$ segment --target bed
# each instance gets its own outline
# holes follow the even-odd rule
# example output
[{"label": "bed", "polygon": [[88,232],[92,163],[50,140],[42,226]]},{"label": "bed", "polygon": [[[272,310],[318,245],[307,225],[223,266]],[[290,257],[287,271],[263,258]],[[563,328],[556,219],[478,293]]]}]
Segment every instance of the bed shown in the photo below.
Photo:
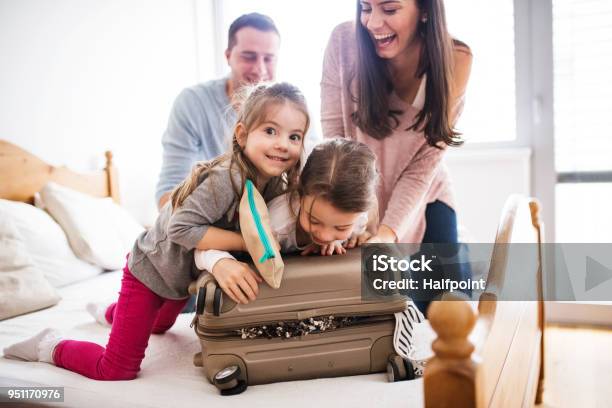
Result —
[{"label": "bed", "polygon": [[[217,406],[231,402],[265,407],[284,406],[298,407],[325,406],[416,406],[439,407],[531,406],[538,402],[542,394],[543,374],[543,326],[544,310],[542,301],[504,302],[497,300],[504,286],[507,256],[502,246],[492,253],[486,289],[478,302],[456,301],[435,302],[430,308],[428,317],[432,327],[434,356],[426,368],[424,377],[413,381],[388,383],[384,374],[289,382],[249,387],[248,392],[232,397],[223,397],[206,381],[201,368],[193,366],[193,355],[200,350],[199,342],[189,325],[193,315],[181,315],[172,329],[164,335],[152,335],[138,378],[132,381],[110,382],[95,381],[45,363],[28,363],[0,358],[0,386],[65,386],[65,406],[143,407],[192,406]],[[96,324],[84,309],[88,301],[109,301],[115,298],[120,286],[121,270],[104,273],[87,280],[60,288],[61,301],[50,308],[0,321],[0,348],[34,334],[46,327],[52,326],[61,329],[71,338],[106,344],[109,329]],[[51,166],[16,146],[0,140],[0,198],[31,203],[34,195],[48,180],[100,197],[111,197],[119,203],[117,172],[112,163],[112,155],[108,153],[105,171],[86,175]],[[505,206],[497,232],[496,242],[540,242],[542,234],[537,201],[512,195]],[[533,272],[534,287],[541,299],[541,272],[539,266]]]}]

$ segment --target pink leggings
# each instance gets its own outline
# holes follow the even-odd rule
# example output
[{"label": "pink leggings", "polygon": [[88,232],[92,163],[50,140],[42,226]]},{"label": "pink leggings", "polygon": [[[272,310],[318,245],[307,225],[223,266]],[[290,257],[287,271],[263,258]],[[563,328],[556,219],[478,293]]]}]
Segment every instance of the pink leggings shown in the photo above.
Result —
[{"label": "pink leggings", "polygon": [[53,357],[56,365],[96,380],[129,380],[134,379],[139,371],[151,333],[160,334],[165,332],[173,325],[188,299],[176,300],[165,299],[157,295],[134,277],[125,265],[118,301],[109,306],[106,313],[106,319],[113,325],[106,348],[94,343],[81,341],[63,340],[56,346]]}]

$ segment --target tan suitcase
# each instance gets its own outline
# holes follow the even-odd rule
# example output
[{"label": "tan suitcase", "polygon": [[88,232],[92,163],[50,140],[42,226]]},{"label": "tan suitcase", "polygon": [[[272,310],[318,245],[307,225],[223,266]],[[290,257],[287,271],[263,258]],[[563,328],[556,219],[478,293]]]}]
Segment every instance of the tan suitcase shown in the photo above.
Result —
[{"label": "tan suitcase", "polygon": [[285,257],[285,271],[280,289],[274,289],[260,283],[258,299],[245,305],[236,304],[219,289],[211,274],[204,273],[190,287],[190,292],[197,295],[196,314],[192,325],[201,342],[202,352],[194,355],[194,365],[204,367],[208,379],[226,395],[242,392],[247,386],[272,382],[375,373],[387,370],[392,381],[414,378],[411,367],[395,354],[392,343],[395,324],[394,313],[406,309],[406,300],[402,298],[379,301],[363,301],[361,295],[360,250],[350,250],[346,255],[302,257],[298,255]]}]

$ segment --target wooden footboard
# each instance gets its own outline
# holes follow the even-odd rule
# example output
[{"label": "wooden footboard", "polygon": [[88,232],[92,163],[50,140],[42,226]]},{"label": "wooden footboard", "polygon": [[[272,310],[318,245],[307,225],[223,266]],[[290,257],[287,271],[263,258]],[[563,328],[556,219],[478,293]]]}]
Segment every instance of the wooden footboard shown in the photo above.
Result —
[{"label": "wooden footboard", "polygon": [[508,246],[496,244],[493,253],[485,292],[480,297],[477,311],[466,301],[456,296],[447,296],[441,301],[433,302],[428,311],[428,318],[438,337],[432,345],[435,355],[429,362],[424,374],[425,402],[426,407],[499,407],[532,406],[541,399],[543,376],[543,334],[544,311],[543,307],[540,245],[543,230],[538,217],[538,203],[534,200],[512,195],[506,203],[497,233],[495,244],[513,243],[534,243],[538,246],[536,265],[533,272],[533,288],[536,301],[498,301],[499,295],[503,292],[508,262]]}]

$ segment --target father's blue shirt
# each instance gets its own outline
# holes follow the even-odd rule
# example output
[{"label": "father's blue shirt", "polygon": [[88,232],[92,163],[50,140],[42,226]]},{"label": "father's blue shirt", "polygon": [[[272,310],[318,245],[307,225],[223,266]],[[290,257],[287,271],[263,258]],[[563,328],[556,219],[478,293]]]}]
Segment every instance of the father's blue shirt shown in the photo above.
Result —
[{"label": "father's blue shirt", "polygon": [[227,78],[221,78],[184,89],[175,100],[165,133],[162,138],[163,152],[162,168],[156,190],[156,203],[163,194],[170,191],[184,179],[190,172],[194,164],[199,161],[212,159],[228,151],[231,139],[231,133],[236,120],[236,114],[231,105],[225,89]]}]

